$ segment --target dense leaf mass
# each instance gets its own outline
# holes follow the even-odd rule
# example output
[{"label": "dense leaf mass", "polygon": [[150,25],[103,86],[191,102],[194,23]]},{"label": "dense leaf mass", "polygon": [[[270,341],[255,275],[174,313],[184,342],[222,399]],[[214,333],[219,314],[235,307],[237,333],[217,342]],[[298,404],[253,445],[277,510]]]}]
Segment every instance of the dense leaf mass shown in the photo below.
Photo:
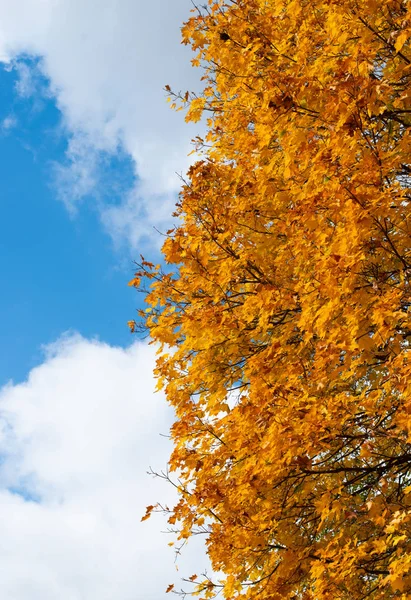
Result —
[{"label": "dense leaf mass", "polygon": [[183,29],[183,40],[197,52],[193,63],[205,70],[203,95],[177,94],[172,101],[187,108],[187,119],[207,118],[207,137],[197,140],[201,159],[190,170],[177,206],[178,226],[170,232],[162,250],[170,272],[144,262],[132,283],[137,286],[142,275],[150,281],[144,322],[153,340],[161,345],[156,372],[177,417],[172,429],[174,448],[169,465],[179,479],[180,501],[170,514],[170,522],[179,524],[181,540],[203,531],[216,578],[192,577],[200,598],[212,598],[220,592],[228,599],[309,600],[411,599],[411,363],[410,359],[411,195],[410,133],[411,113],[411,9],[406,0],[210,0],[207,6],[195,10]]}]

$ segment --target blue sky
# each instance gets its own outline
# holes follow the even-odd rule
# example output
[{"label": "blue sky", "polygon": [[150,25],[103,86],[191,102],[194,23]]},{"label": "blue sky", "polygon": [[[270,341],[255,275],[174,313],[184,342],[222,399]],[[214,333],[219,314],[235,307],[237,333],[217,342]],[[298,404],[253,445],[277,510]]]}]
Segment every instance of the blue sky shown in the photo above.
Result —
[{"label": "blue sky", "polygon": [[[62,332],[74,330],[89,338],[96,336],[111,344],[125,346],[131,342],[126,323],[133,315],[140,297],[127,287],[127,281],[131,278],[133,266],[131,255],[121,255],[113,249],[113,242],[101,226],[93,200],[93,194],[101,194],[101,190],[92,190],[91,194],[83,198],[81,210],[70,217],[63,203],[57,201],[53,178],[53,164],[64,162],[67,138],[61,124],[62,117],[53,97],[41,96],[20,97],[16,90],[18,74],[15,69],[7,70],[3,67],[0,71],[0,120],[14,119],[15,123],[0,134],[0,177],[2,214],[0,224],[0,265],[4,290],[0,298],[0,313],[3,317],[0,350],[3,359],[0,364],[0,385],[11,379],[16,382],[24,379],[30,369],[42,360],[41,346],[55,340]],[[115,204],[119,202],[119,196],[135,184],[131,159],[121,152],[119,156],[106,157],[104,163],[104,193],[106,201]]]},{"label": "blue sky", "polygon": [[155,3],[129,0],[0,0],[0,270],[1,274],[0,399],[0,598],[19,600],[162,600],[167,585],[204,570],[207,564],[201,540],[195,540],[180,560],[177,573],[169,537],[161,533],[168,527],[160,515],[141,523],[147,504],[175,502],[174,488],[147,476],[147,468],[164,469],[171,448],[166,435],[174,417],[161,393],[154,393],[155,348],[131,336],[126,325],[143,298],[127,285],[133,273],[133,260],[141,254],[158,259],[161,237],[154,229],[167,230],[180,185],[178,174],[187,172],[191,141],[202,129],[185,124],[183,114],[169,111],[163,87],[167,84],[178,90],[198,90],[200,74],[192,70],[190,50],[180,44],[180,27],[192,8],[191,0],[159,0]]}]

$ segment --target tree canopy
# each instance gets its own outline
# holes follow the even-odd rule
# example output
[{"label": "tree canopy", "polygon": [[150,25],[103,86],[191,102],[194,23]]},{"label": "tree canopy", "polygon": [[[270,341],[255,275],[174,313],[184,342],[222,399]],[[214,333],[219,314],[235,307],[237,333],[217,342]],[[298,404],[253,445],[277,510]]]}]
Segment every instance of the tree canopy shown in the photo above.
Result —
[{"label": "tree canopy", "polygon": [[224,597],[239,600],[376,600],[411,597],[411,399],[410,322],[411,228],[410,216],[411,6],[404,0],[210,0],[206,6],[197,8],[183,28],[183,41],[195,50],[194,65],[204,70],[202,94],[171,94],[173,104],[187,108],[187,120],[206,118],[207,135],[196,140],[200,159],[189,169],[176,210],[177,223],[162,246],[167,269],[142,261],[131,284],[139,287],[142,279],[149,282],[142,324],[160,346],[156,374],[177,417],[171,431],[174,445],[168,468],[178,476],[179,502],[169,513],[169,523],[178,525],[180,540],[202,531],[216,577],[193,576],[194,591],[202,598]]}]

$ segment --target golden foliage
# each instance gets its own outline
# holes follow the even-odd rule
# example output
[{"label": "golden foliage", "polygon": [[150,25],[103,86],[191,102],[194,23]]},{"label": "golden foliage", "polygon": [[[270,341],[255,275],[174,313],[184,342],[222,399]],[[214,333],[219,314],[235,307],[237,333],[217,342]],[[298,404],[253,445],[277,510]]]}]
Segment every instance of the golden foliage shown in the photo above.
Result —
[{"label": "golden foliage", "polygon": [[181,540],[202,527],[214,570],[224,574],[219,581],[196,577],[197,594],[211,599],[222,590],[225,599],[349,600],[411,598],[411,411],[410,310],[411,240],[410,235],[411,11],[406,0],[210,0],[204,9],[196,10],[183,29],[184,42],[195,48],[194,64],[204,68],[205,89],[202,97],[186,94],[173,100],[188,108],[187,118],[196,121],[204,114],[209,129],[205,140],[197,139],[203,158],[190,169],[177,209],[179,224],[168,236],[162,251],[172,273],[144,262],[136,276],[135,285],[145,276],[150,282],[144,321],[153,341],[161,344],[156,373],[176,413],[170,471],[178,471],[180,500],[170,515],[170,523],[179,523]]}]

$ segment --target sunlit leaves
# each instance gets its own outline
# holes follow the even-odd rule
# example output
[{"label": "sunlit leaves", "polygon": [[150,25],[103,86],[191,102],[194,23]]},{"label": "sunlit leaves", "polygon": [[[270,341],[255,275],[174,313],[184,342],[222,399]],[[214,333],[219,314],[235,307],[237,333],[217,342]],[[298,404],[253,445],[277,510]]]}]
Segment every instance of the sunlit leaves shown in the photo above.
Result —
[{"label": "sunlit leaves", "polygon": [[198,144],[202,158],[190,169],[175,213],[179,222],[162,247],[169,273],[143,260],[131,286],[147,280],[146,297],[150,310],[140,314],[154,341],[160,344],[156,375],[177,415],[172,430],[174,448],[168,467],[177,477],[180,500],[170,515],[170,524],[179,526],[182,541],[199,530],[206,536],[208,552],[218,578],[197,577],[194,590],[202,598],[214,598],[219,592],[231,599],[346,600],[404,598],[411,596],[411,440],[410,285],[411,267],[410,178],[411,58],[409,5],[401,0],[220,0],[195,11],[183,30],[183,39],[197,53],[193,63],[205,67],[203,96],[173,95],[176,105],[188,106],[187,120],[198,121],[205,110],[209,132]]}]

